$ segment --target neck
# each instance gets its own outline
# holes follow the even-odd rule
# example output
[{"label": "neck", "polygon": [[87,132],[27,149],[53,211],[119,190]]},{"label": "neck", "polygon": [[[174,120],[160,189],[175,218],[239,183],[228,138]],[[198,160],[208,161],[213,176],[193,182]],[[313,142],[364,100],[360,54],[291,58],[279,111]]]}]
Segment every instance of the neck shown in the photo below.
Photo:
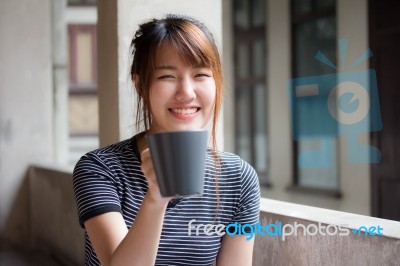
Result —
[{"label": "neck", "polygon": [[137,141],[137,148],[140,155],[144,150],[148,148],[146,138],[145,139],[146,132],[144,132],[144,133],[140,135]]}]

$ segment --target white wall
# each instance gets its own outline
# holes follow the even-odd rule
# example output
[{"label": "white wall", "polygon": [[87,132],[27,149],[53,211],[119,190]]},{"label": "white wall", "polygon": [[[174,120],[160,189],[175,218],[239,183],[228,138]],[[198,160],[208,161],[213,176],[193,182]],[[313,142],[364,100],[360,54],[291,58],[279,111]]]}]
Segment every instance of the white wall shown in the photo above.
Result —
[{"label": "white wall", "polygon": [[[222,43],[222,8],[220,0],[191,1],[179,0],[162,1],[118,0],[115,7],[115,3],[103,1],[98,1],[98,48],[99,70],[99,94],[100,124],[100,146],[104,146],[130,137],[136,132],[135,127],[135,97],[129,75],[129,70],[131,62],[131,58],[129,48],[130,43],[135,32],[138,28],[138,25],[154,17],[160,18],[169,13],[175,13],[188,15],[200,19],[210,28],[218,42],[220,47]],[[222,143],[222,126],[220,126],[219,137],[219,142]],[[111,35],[117,37],[116,41],[109,40]]]},{"label": "white wall", "polygon": [[51,8],[49,0],[21,0],[19,1],[0,1],[0,34],[1,38],[0,51],[0,236],[3,243],[10,242],[25,242],[28,235],[28,225],[26,221],[28,217],[28,192],[26,176],[27,168],[31,163],[50,160],[53,156],[52,143],[52,79],[50,22],[51,18]]}]

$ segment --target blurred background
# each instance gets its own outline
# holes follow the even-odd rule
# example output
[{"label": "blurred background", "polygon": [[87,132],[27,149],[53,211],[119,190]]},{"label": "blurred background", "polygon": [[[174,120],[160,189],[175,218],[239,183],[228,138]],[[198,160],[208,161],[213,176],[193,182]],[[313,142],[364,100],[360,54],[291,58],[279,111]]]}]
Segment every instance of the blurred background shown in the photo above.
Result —
[{"label": "blurred background", "polygon": [[[168,1],[114,0],[0,0],[0,249],[32,244],[32,235],[46,228],[42,222],[65,224],[64,213],[72,214],[71,223],[78,223],[74,208],[57,209],[50,213],[49,208],[63,205],[72,195],[70,180],[74,164],[86,152],[130,137],[135,134],[135,95],[129,76],[130,56],[129,45],[138,24],[152,17],[160,17],[167,13],[183,13],[203,20],[215,35],[222,53],[226,90],[218,140],[221,149],[236,153],[253,165],[259,175],[262,197],[400,221],[400,139],[400,48],[400,2],[393,0],[220,0],[193,1],[173,0]],[[371,80],[376,80],[382,129],[367,127],[350,140],[341,131],[340,123],[326,134],[323,130],[305,141],[292,138],[292,131],[298,121],[295,117],[313,117],[327,107],[323,98],[310,99],[303,108],[294,107],[289,98],[288,84],[294,78],[353,72],[371,74],[371,69],[376,71],[376,76],[369,78],[365,84],[369,87]],[[350,163],[349,155],[356,146],[350,145],[351,141],[376,147],[381,153],[381,163]],[[330,167],[299,167],[299,155],[308,150],[317,151],[315,158],[330,161]],[[332,64],[328,65],[314,58],[318,51],[324,54]],[[348,45],[344,57],[338,44],[341,39],[347,40]],[[369,48],[374,56],[354,64]],[[52,232],[53,237],[62,234],[69,235],[68,230]],[[356,153],[367,158],[372,155],[367,150]],[[331,145],[329,149],[322,149],[327,140]],[[50,201],[42,196],[52,192]]]}]

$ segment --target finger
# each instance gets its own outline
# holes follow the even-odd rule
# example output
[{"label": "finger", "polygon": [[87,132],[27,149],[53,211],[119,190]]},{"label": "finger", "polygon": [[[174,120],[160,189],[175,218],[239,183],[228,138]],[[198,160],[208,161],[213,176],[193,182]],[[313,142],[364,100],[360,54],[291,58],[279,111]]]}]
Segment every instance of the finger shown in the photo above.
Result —
[{"label": "finger", "polygon": [[141,158],[142,162],[151,159],[151,157],[150,150],[147,148],[145,149],[141,152]]},{"label": "finger", "polygon": [[151,157],[149,150],[150,149],[145,149],[141,154],[142,162],[141,167],[142,171],[145,175],[146,178],[148,182],[155,183],[157,184],[156,178]]}]

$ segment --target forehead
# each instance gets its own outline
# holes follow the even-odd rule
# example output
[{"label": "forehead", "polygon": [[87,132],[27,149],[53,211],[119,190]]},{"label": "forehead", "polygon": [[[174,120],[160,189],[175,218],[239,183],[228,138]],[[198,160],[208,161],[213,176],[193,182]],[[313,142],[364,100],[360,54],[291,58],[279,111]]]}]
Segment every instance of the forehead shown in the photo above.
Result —
[{"label": "forehead", "polygon": [[172,45],[168,44],[167,45],[163,45],[159,48],[157,49],[155,57],[155,62],[156,67],[160,66],[169,65],[173,63],[182,63],[185,61],[183,57]]},{"label": "forehead", "polygon": [[186,46],[179,44],[166,43],[159,46],[156,51],[154,59],[154,63],[155,67],[175,65],[202,67],[208,67],[208,64],[202,61],[199,56],[195,51],[195,48]]}]

